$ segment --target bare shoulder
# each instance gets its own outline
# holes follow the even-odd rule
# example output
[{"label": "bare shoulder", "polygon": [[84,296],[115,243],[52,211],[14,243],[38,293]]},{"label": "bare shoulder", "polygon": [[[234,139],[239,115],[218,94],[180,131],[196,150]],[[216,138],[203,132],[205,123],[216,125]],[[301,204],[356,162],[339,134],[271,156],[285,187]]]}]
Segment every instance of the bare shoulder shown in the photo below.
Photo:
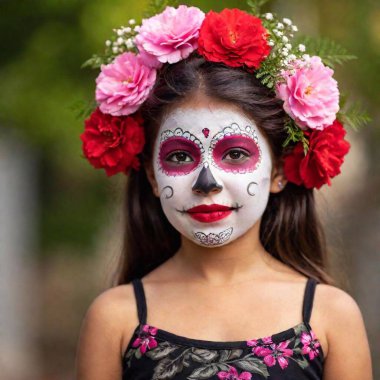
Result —
[{"label": "bare shoulder", "polygon": [[88,308],[82,323],[78,345],[76,364],[77,380],[115,379],[119,378],[121,373],[120,362],[125,335],[131,334],[137,320],[135,303],[133,289],[131,284],[117,286],[103,292],[94,299]]},{"label": "bare shoulder", "polygon": [[125,321],[126,317],[133,317],[136,311],[135,299],[132,284],[124,284],[105,290],[95,298],[89,307],[86,315],[97,318],[112,318],[116,323],[119,321]]},{"label": "bare shoulder", "polygon": [[328,344],[328,352],[326,356],[325,369],[325,380],[340,378],[351,379],[358,378],[368,380],[372,379],[371,361],[370,352],[366,330],[361,310],[356,301],[350,294],[339,288],[334,286],[323,284],[318,284],[315,295],[315,302],[322,320]]},{"label": "bare shoulder", "polygon": [[329,332],[329,326],[332,331],[336,329],[336,324],[339,320],[340,325],[344,325],[347,328],[354,328],[363,324],[363,320],[361,311],[355,299],[347,292],[335,286],[324,284],[319,284],[316,289],[315,300],[323,314],[326,322],[326,331]]}]

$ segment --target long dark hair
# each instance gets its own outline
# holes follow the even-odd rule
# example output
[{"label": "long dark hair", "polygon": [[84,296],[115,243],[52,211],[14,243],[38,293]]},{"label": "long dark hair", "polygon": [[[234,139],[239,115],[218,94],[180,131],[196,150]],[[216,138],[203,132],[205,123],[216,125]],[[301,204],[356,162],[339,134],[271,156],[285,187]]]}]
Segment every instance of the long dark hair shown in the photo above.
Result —
[{"label": "long dark hair", "polygon": [[[153,146],[162,116],[170,108],[199,91],[211,97],[237,105],[254,120],[266,137],[272,149],[274,159],[278,162],[282,158],[283,152],[282,144],[286,137],[284,126],[286,117],[280,100],[252,74],[243,69],[230,68],[224,65],[207,61],[203,58],[194,54],[187,59],[171,65],[166,65],[159,71],[157,81],[151,95],[140,110],[145,121],[146,137],[147,141],[141,156],[143,163],[151,163]],[[316,212],[313,190],[289,182],[281,192],[270,195],[267,207],[262,217],[260,229],[260,240],[267,251],[276,258],[306,276],[315,278],[323,283],[334,283],[327,273],[327,253],[325,237]],[[125,230],[124,245],[115,277],[114,285],[129,283],[132,279],[143,276],[170,258],[179,249],[181,241],[179,232],[170,224],[162,210],[160,201],[153,193],[144,168],[131,172],[128,179],[125,200]]]}]

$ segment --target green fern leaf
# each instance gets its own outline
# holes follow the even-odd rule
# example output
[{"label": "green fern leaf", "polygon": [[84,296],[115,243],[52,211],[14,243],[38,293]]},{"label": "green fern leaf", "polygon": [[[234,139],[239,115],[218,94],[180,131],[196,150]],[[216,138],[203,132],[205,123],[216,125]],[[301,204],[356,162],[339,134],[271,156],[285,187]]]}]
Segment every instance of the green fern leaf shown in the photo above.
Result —
[{"label": "green fern leaf", "polygon": [[252,13],[256,15],[259,15],[261,11],[261,8],[270,0],[247,0],[247,4],[251,9]]},{"label": "green fern leaf", "polygon": [[81,68],[84,68],[89,67],[95,69],[100,68],[102,64],[107,64],[108,62],[107,57],[101,56],[94,54],[93,56],[82,64]]},{"label": "green fern leaf", "polygon": [[74,102],[68,108],[75,114],[75,118],[78,120],[86,119],[93,111],[96,108],[97,104],[95,100],[87,101],[87,102],[83,100],[79,100]]},{"label": "green fern leaf", "polygon": [[285,124],[285,129],[288,135],[287,139],[284,141],[283,146],[284,148],[290,144],[290,143],[297,144],[298,142],[302,142],[305,156],[307,154],[309,147],[309,142],[302,130],[298,127],[293,119],[289,118]]},{"label": "green fern leaf", "polygon": [[303,36],[305,37],[300,37],[297,41],[298,44],[304,44],[307,48],[307,53],[312,56],[315,55],[321,57],[324,64],[334,69],[335,64],[342,64],[347,61],[356,59],[357,57],[353,55],[349,54],[345,48],[334,41],[324,38],[315,38],[307,36]]},{"label": "green fern leaf", "polygon": [[177,7],[181,1],[177,0],[150,0],[147,10],[144,14],[144,17],[147,18],[151,17],[160,13],[164,11],[164,9],[168,6]]},{"label": "green fern leaf", "polygon": [[346,110],[342,110],[338,115],[338,119],[344,124],[349,126],[356,131],[368,124],[372,120],[368,113],[364,110],[362,106],[359,102],[355,102],[349,106]]}]

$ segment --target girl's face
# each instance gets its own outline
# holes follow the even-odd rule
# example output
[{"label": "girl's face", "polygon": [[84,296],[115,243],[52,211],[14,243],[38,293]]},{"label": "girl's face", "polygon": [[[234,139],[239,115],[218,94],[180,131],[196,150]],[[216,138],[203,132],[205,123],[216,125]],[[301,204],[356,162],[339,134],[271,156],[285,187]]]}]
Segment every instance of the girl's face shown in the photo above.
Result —
[{"label": "girl's face", "polygon": [[253,121],[234,108],[218,106],[209,107],[179,107],[167,114],[160,126],[154,147],[153,158],[153,169],[163,210],[170,223],[183,235],[199,245],[211,247],[227,244],[242,235],[259,221],[264,212],[268,201],[271,183],[272,160],[268,143]]}]

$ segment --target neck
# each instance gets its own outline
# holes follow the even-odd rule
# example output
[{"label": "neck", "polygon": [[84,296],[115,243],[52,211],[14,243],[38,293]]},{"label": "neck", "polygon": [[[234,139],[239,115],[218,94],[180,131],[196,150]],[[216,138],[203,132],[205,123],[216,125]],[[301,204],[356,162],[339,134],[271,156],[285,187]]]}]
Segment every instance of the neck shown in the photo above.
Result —
[{"label": "neck", "polygon": [[273,259],[268,252],[266,252],[259,239],[259,234],[260,220],[246,233],[232,242],[222,246],[211,248],[200,246],[182,236],[182,245],[173,258],[173,263],[175,262],[182,277],[192,281],[202,282],[211,285],[225,285],[248,281],[259,276],[263,269],[267,267]]}]

